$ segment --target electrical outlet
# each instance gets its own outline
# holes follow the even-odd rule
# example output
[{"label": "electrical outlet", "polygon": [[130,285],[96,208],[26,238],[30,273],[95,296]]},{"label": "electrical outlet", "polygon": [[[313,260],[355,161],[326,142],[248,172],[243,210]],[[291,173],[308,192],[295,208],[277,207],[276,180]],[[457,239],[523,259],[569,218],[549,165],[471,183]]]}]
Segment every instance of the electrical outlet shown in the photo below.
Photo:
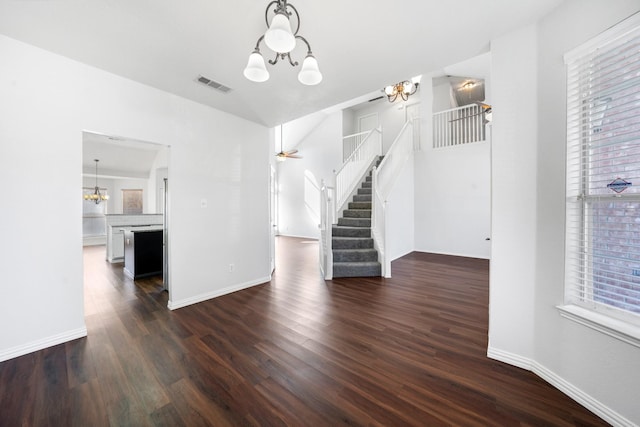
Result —
[{"label": "electrical outlet", "polygon": [[235,267],[233,263],[231,264],[229,264],[229,272],[234,272]]}]

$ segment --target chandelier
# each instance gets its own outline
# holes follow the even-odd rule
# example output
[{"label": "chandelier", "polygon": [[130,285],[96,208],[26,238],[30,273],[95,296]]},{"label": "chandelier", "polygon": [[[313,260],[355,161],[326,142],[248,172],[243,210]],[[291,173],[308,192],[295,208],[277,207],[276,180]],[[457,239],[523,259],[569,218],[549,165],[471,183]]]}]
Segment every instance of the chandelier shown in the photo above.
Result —
[{"label": "chandelier", "polygon": [[99,204],[103,201],[107,201],[109,198],[109,196],[105,194],[101,194],[98,185],[98,164],[99,160],[94,158],[95,164],[95,182],[94,193],[90,194],[84,194],[84,200],[94,201],[96,205]]},{"label": "chandelier", "polygon": [[[280,60],[288,60],[291,66],[296,66],[300,64],[292,60],[290,54],[296,45],[296,40],[301,40],[307,47],[307,55],[304,60],[298,78],[301,83],[307,85],[315,85],[321,82],[322,75],[319,70],[317,61],[313,55],[308,41],[298,33],[300,25],[300,18],[296,8],[285,0],[273,0],[267,6],[265,13],[265,19],[268,29],[257,41],[254,51],[250,54],[248,62],[243,75],[248,79],[255,82],[263,82],[269,79],[269,73],[266,68],[263,56],[260,51],[260,44],[264,39],[265,45],[276,53],[274,60],[268,60],[269,64],[274,65]],[[276,7],[270,11],[274,14],[270,24],[268,16],[272,5]],[[291,20],[295,16],[295,33],[292,29]]]},{"label": "chandelier", "polygon": [[407,80],[398,83],[394,85],[386,86],[383,90],[386,95],[387,95],[389,102],[395,102],[399,95],[403,101],[407,101],[410,95],[415,94],[419,86],[420,82],[420,77],[414,77],[411,81]]}]

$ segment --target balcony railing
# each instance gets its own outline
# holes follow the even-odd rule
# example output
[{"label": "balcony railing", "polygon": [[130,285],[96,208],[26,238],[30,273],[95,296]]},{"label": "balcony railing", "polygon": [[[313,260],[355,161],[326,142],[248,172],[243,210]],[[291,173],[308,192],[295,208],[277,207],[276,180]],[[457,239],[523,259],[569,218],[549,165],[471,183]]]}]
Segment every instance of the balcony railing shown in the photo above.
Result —
[{"label": "balcony railing", "polygon": [[485,117],[488,110],[488,106],[476,104],[472,104],[432,114],[433,116],[433,148],[438,148],[454,146],[476,142],[484,141],[486,138]]}]

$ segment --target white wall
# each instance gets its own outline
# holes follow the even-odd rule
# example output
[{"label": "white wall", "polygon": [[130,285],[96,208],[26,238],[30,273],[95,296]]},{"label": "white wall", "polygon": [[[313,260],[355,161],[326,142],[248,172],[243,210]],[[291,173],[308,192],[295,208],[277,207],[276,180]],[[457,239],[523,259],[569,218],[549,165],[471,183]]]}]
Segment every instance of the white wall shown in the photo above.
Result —
[{"label": "white wall", "polygon": [[[508,351],[526,358],[534,357],[534,344],[533,340],[534,322],[533,302],[535,286],[535,265],[537,172],[536,168],[537,120],[537,53],[536,27],[531,25],[492,42],[493,115],[492,186],[492,237],[490,279],[490,321],[489,346]],[[526,80],[526,85],[518,84]]]},{"label": "white wall", "polygon": [[[378,123],[382,126],[383,140],[383,153],[386,153],[391,146],[397,136],[404,125],[406,120],[406,116],[405,107],[420,101],[420,97],[416,94],[409,98],[409,101],[398,101],[391,103],[385,99],[373,102],[367,106],[354,109],[352,116],[354,120],[353,126],[354,132],[358,132],[358,119],[365,116],[376,113],[378,116]],[[422,85],[418,93],[422,90]]]},{"label": "white wall", "polygon": [[431,116],[433,111],[440,111],[435,98],[447,98],[447,102],[439,106],[443,109],[449,108],[450,84],[433,86],[431,77],[425,75],[421,89],[421,150],[414,154],[415,174],[415,250],[419,251],[488,259],[490,255],[491,242],[484,240],[491,235],[490,225],[491,221],[490,143],[486,142],[454,147],[433,149],[432,126]]},{"label": "white wall", "polygon": [[639,10],[639,1],[621,0],[606,2],[595,0],[569,0],[534,27],[508,34],[492,43],[493,69],[494,142],[493,151],[493,238],[491,267],[489,353],[493,357],[533,370],[615,425],[640,425],[640,349],[561,317],[555,307],[563,302],[564,254],[566,80],[563,54]]},{"label": "white wall", "polygon": [[[295,121],[285,124],[285,129],[291,129],[291,133],[306,134],[305,138],[295,144],[303,159],[289,159],[284,162],[277,162],[276,166],[278,177],[278,230],[280,235],[295,236],[315,239],[319,238],[319,219],[305,202],[305,197],[311,197],[305,192],[305,175],[320,188],[322,178],[330,185],[333,178],[333,170],[340,166],[342,157],[342,113],[338,111],[330,114],[319,124],[314,125],[313,129],[309,133],[297,128],[305,128],[309,125],[305,120]],[[308,184],[306,188],[308,192],[310,188]]]},{"label": "white wall", "polygon": [[[269,136],[266,128],[210,108],[113,75],[5,37],[0,35],[0,94],[0,142],[0,180],[4,183],[0,195],[3,204],[0,231],[3,241],[13,243],[1,246],[0,269],[4,276],[0,284],[0,324],[12,326],[0,328],[0,360],[78,337],[86,333],[83,312],[81,207],[82,165],[82,131],[88,129],[106,134],[126,135],[132,138],[171,145],[170,177],[171,181],[170,207],[172,232],[170,249],[171,271],[170,305],[176,307],[269,280],[268,191]],[[41,70],[47,70],[47,80],[37,77]],[[234,273],[229,272],[229,263],[235,263]],[[200,206],[203,199],[208,201],[207,209]],[[40,225],[46,214],[46,224]]]},{"label": "white wall", "polygon": [[354,115],[354,111],[350,109],[344,109],[343,112],[342,124],[343,122],[342,136],[346,136],[351,135],[357,133],[356,119]]},{"label": "white wall", "polygon": [[481,142],[465,145],[434,149],[430,147],[425,147],[415,154],[415,179],[416,209],[415,220],[416,224],[415,249],[422,252],[438,253],[486,259],[490,258],[490,242],[486,240],[490,235],[490,203],[490,142]]},{"label": "white wall", "polygon": [[386,249],[389,261],[392,261],[414,251],[415,245],[414,240],[415,236],[414,217],[415,212],[414,205],[414,164],[413,157],[410,156],[404,166],[397,178],[387,200],[385,211],[387,221],[386,238]]},{"label": "white wall", "polygon": [[457,107],[456,98],[453,96],[451,84],[448,82],[444,82],[433,87],[433,102],[432,104],[434,112],[439,112],[447,110],[453,108]]}]

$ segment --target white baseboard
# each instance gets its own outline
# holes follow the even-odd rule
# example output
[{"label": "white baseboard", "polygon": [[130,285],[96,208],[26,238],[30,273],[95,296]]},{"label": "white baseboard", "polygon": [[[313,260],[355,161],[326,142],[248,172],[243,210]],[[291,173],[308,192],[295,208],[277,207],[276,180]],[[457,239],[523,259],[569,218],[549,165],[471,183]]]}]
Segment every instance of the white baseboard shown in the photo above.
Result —
[{"label": "white baseboard", "polygon": [[298,238],[310,240],[319,241],[319,237],[317,236],[309,236],[293,234],[285,233],[278,233],[277,236]]},{"label": "white baseboard", "polygon": [[487,352],[487,356],[492,359],[500,361],[508,364],[514,366],[530,371],[532,371],[533,363],[531,359],[527,358],[495,348],[489,347]]},{"label": "white baseboard", "polygon": [[83,246],[95,246],[106,245],[106,236],[90,236],[86,237],[83,237]]},{"label": "white baseboard", "polygon": [[43,349],[87,336],[87,331],[86,327],[85,327],[69,331],[56,335],[5,350],[0,351],[0,362],[28,354]]},{"label": "white baseboard", "polygon": [[443,255],[453,256],[467,258],[480,259],[489,260],[492,258],[487,255],[472,254],[464,253],[458,253],[443,251],[438,251],[431,249],[414,249],[415,252],[428,253]]},{"label": "white baseboard", "polygon": [[175,310],[181,308],[231,293],[235,292],[268,282],[272,279],[269,275],[255,280],[232,286],[211,292],[202,294],[182,300],[176,301],[169,300],[167,307],[171,310]]},{"label": "white baseboard", "polygon": [[629,427],[637,427],[637,425],[575,386],[544,366],[534,360],[501,350],[489,347],[487,353],[488,357],[532,372],[604,420],[614,426]]}]

